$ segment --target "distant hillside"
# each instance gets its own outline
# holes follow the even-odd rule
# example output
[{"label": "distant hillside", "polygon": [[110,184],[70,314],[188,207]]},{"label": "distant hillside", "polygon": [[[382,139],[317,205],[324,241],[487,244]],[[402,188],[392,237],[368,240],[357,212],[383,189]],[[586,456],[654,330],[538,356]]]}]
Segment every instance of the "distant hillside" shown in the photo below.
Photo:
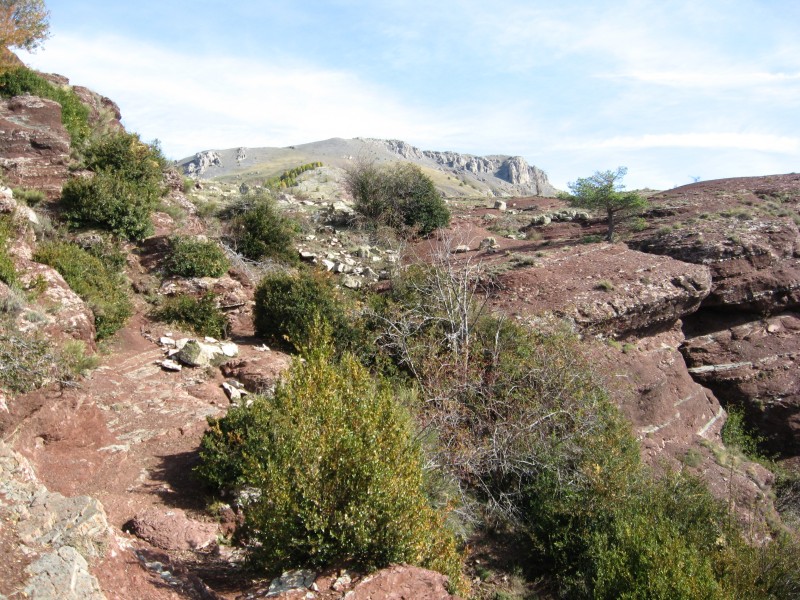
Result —
[{"label": "distant hillside", "polygon": [[205,150],[178,162],[179,166],[186,175],[202,179],[216,179],[256,183],[302,164],[318,161],[328,166],[344,169],[358,160],[370,160],[378,163],[404,161],[416,163],[431,176],[443,194],[450,197],[478,196],[553,196],[558,191],[549,183],[546,173],[518,156],[496,155],[482,157],[452,152],[424,151],[402,141],[361,138],[349,139],[334,138],[329,140],[282,148],[235,148],[223,150]]}]

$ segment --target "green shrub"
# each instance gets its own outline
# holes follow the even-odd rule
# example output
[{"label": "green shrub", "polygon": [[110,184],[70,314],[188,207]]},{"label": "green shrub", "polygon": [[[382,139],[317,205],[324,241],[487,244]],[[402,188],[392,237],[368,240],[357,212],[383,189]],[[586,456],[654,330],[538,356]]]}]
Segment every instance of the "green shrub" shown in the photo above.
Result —
[{"label": "green shrub", "polygon": [[355,209],[372,225],[387,225],[426,236],[436,229],[447,226],[450,219],[450,214],[444,201],[430,178],[417,166],[410,163],[399,163],[393,166],[380,169],[372,164],[361,164],[348,173],[346,184],[355,201]]},{"label": "green shrub", "polygon": [[589,538],[585,579],[590,592],[587,597],[602,599],[633,598],[670,600],[676,598],[726,598],[725,586],[715,569],[723,541],[727,539],[728,521],[724,507],[712,498],[702,482],[682,476],[669,475],[659,480],[641,483],[622,501],[615,498],[616,506],[604,505],[602,517],[594,524],[588,524],[589,530],[579,534]]},{"label": "green shrub", "polygon": [[108,230],[127,239],[140,240],[151,234],[153,230],[150,215],[156,203],[154,198],[141,195],[137,186],[110,173],[99,173],[91,178],[76,177],[69,180],[62,189],[62,203],[67,221],[72,228],[96,227]]},{"label": "green shrub", "polygon": [[274,259],[294,264],[299,260],[294,244],[296,233],[296,225],[279,211],[271,197],[259,194],[253,201],[245,197],[227,210],[225,214],[231,218],[229,231],[238,252],[252,260]]},{"label": "green shrub", "polygon": [[641,217],[637,217],[631,220],[630,226],[631,230],[635,232],[641,232],[645,230],[650,226],[647,220]]},{"label": "green shrub", "polygon": [[89,123],[89,108],[82,103],[72,89],[55,86],[34,72],[24,67],[19,67],[5,71],[0,74],[0,95],[6,98],[21,95],[26,93],[56,101],[62,106],[62,123],[70,136],[73,146],[79,147],[87,140],[91,131]]},{"label": "green shrub", "polygon": [[20,200],[29,206],[34,206],[45,199],[45,195],[43,191],[39,190],[24,188],[15,188],[12,190],[13,196],[16,200]]},{"label": "green shrub", "polygon": [[218,307],[216,294],[208,293],[199,298],[183,295],[167,298],[153,314],[156,319],[181,326],[187,327],[199,335],[208,336],[220,339],[227,337],[229,329],[229,324],[225,315]]},{"label": "green shrub", "polygon": [[271,274],[262,279],[255,292],[254,322],[256,335],[296,351],[315,345],[314,328],[317,320],[330,328],[338,350],[357,349],[358,331],[346,311],[346,302],[337,292],[330,277],[317,272],[301,271],[298,275],[282,274]]},{"label": "green shrub", "polygon": [[167,167],[167,162],[161,151],[157,141],[150,144],[144,143],[136,133],[115,132],[94,140],[85,150],[83,154],[83,160],[85,167],[95,172],[106,171],[113,172],[123,179],[147,188],[155,188],[158,196],[162,195],[163,170]]},{"label": "green shrub", "polygon": [[283,172],[280,176],[268,179],[264,183],[265,187],[273,189],[283,189],[297,185],[297,181],[296,178],[303,173],[323,166],[323,163],[319,162],[312,162]]},{"label": "green shrub", "polygon": [[55,365],[55,356],[48,341],[36,335],[16,331],[6,326],[0,326],[0,387],[16,393],[24,393],[36,389],[53,380],[56,374]]},{"label": "green shrub", "polygon": [[10,286],[15,285],[18,281],[18,276],[14,262],[8,251],[8,246],[15,230],[13,219],[12,215],[0,215],[0,281]]},{"label": "green shrub", "polygon": [[84,161],[87,168],[95,172],[94,178],[76,177],[69,180],[62,190],[62,203],[67,221],[73,227],[99,227],[131,240],[141,240],[152,233],[151,215],[164,191],[161,182],[165,161],[158,148],[142,143],[136,134],[114,133],[99,139],[86,148]]},{"label": "green shrub", "polygon": [[88,305],[94,313],[97,338],[101,339],[111,335],[123,326],[128,317],[132,314],[133,307],[130,299],[129,288],[123,275],[109,270],[101,260],[74,244],[65,242],[51,242],[40,245],[34,256],[34,260],[54,267],[64,278],[68,284]]},{"label": "green shrub", "polygon": [[752,431],[747,423],[744,411],[741,407],[733,406],[728,406],[728,412],[727,419],[721,431],[721,437],[724,444],[728,447],[737,450],[746,456],[753,459],[761,458],[763,454],[760,450],[759,446],[765,441],[763,437],[759,436]]},{"label": "green shrub", "polygon": [[582,237],[579,241],[579,243],[586,244],[603,242],[605,238],[603,236],[594,234],[590,234]]},{"label": "green shrub", "polygon": [[272,397],[254,397],[251,406],[232,408],[224,419],[209,419],[210,429],[202,440],[200,474],[217,486],[247,485],[259,490],[253,501],[245,506],[246,534],[252,562],[271,571],[300,565],[320,566],[351,561],[371,569],[394,563],[409,563],[440,570],[450,576],[455,585],[460,584],[460,561],[452,535],[442,528],[442,516],[435,512],[424,498],[420,449],[413,439],[409,415],[397,404],[386,386],[376,383],[352,355],[344,355],[338,363],[333,363],[323,340],[322,349],[307,356],[307,362],[295,361],[286,381],[280,383]]},{"label": "green shrub", "polygon": [[57,351],[57,360],[59,370],[63,379],[75,379],[84,375],[89,371],[97,367],[99,363],[99,359],[96,355],[87,353],[87,348],[85,343],[80,340],[67,340]]},{"label": "green shrub", "polygon": [[165,270],[168,275],[174,275],[184,277],[221,277],[229,270],[230,264],[224,252],[216,242],[208,240],[204,240],[182,236],[175,236],[170,241],[170,251],[164,265]]}]

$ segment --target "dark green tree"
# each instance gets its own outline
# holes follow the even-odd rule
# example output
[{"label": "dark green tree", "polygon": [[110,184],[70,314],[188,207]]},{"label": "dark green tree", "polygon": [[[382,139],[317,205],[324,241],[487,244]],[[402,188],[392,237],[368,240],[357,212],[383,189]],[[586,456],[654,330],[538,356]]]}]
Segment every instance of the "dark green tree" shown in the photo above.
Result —
[{"label": "dark green tree", "polygon": [[628,216],[644,209],[647,205],[646,199],[634,191],[624,191],[624,185],[620,182],[627,172],[627,167],[618,167],[616,171],[599,171],[586,178],[580,178],[568,184],[571,194],[562,194],[558,197],[566,200],[573,206],[587,209],[606,214],[608,228],[605,240],[612,241],[613,237],[615,224],[624,216]]},{"label": "dark green tree", "polygon": [[450,219],[450,213],[434,183],[418,166],[410,163],[401,163],[388,167],[379,168],[372,162],[362,162],[349,171],[346,182],[347,187],[355,201],[355,208],[367,222],[373,225],[385,225],[426,236],[436,229],[447,226]]}]

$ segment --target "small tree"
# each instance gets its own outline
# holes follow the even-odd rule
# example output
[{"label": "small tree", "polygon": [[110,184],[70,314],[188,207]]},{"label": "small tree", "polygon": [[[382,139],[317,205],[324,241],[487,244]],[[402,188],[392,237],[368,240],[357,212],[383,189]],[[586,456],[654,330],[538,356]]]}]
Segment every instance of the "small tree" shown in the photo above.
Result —
[{"label": "small tree", "polygon": [[[0,39],[5,55],[10,47],[20,48],[30,51],[39,47],[43,41],[49,37],[49,13],[43,0],[0,0]],[[8,61],[3,59],[3,63]]]},{"label": "small tree", "polygon": [[616,171],[595,172],[592,176],[585,178],[580,178],[568,184],[571,194],[560,194],[561,198],[566,200],[573,206],[606,213],[608,227],[606,240],[611,241],[613,237],[615,223],[624,215],[630,215],[647,207],[647,200],[634,191],[624,191],[624,185],[620,182],[627,172],[627,167],[619,167]]},{"label": "small tree", "polygon": [[298,259],[297,251],[294,245],[297,229],[297,224],[281,212],[270,195],[264,194],[254,198],[244,195],[223,213],[223,217],[229,217],[228,235],[236,250],[248,259],[256,261],[271,259],[294,264]]},{"label": "small tree", "polygon": [[377,168],[374,163],[361,161],[347,173],[346,186],[355,201],[355,209],[370,223],[374,225],[380,224],[417,233],[424,236],[441,227],[447,226],[450,219],[450,213],[434,183],[418,166],[410,163],[399,163],[390,167]]}]

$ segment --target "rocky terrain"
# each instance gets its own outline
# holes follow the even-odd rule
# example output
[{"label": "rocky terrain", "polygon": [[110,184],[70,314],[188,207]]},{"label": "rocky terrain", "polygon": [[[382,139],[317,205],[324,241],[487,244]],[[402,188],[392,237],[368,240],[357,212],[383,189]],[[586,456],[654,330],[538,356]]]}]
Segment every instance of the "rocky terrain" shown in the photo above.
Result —
[{"label": "rocky terrain", "polygon": [[[411,162],[420,166],[435,180],[443,193],[449,197],[526,195],[545,196],[555,195],[556,190],[549,182],[545,172],[527,163],[523,157],[501,156],[480,157],[452,152],[424,151],[403,141],[356,138],[351,140],[335,139],[283,148],[241,148],[221,150],[205,150],[177,162],[186,175],[203,180],[218,179],[258,184],[265,179],[279,174],[283,170],[302,164],[318,161],[337,169],[346,169],[357,161],[369,160],[377,163],[403,161]],[[315,187],[325,181],[315,181]]]},{"label": "rocky terrain", "polygon": [[[729,503],[756,543],[768,539],[778,517],[773,501],[774,476],[762,466],[726,451],[720,435],[729,406],[740,406],[769,445],[789,460],[800,451],[800,403],[797,359],[800,336],[800,174],[703,182],[656,194],[643,220],[622,224],[616,243],[602,243],[603,221],[554,199],[545,173],[518,157],[480,157],[420,150],[399,141],[335,140],[283,149],[237,149],[202,153],[179,164],[200,183],[187,193],[177,172],[166,175],[167,195],[153,217],[154,233],[140,243],[125,245],[125,269],[134,291],[134,314],[112,339],[98,346],[92,310],[53,268],[34,261],[35,249],[48,234],[41,221],[57,215],[60,190],[69,175],[70,146],[57,103],[27,95],[0,102],[0,166],[9,185],[45,191],[46,202],[34,211],[5,187],[0,194],[0,212],[25,224],[8,249],[25,290],[40,289],[38,295],[25,295],[0,282],[0,302],[20,332],[38,332],[56,344],[77,339],[99,355],[99,365],[78,381],[51,379],[33,392],[0,391],[0,550],[8,565],[0,576],[0,598],[312,598],[327,599],[451,598],[442,575],[401,564],[370,575],[342,568],[289,572],[267,579],[242,569],[242,552],[226,543],[240,518],[234,505],[219,503],[212,508],[192,470],[208,417],[220,416],[250,393],[269,390],[293,360],[254,336],[252,320],[253,293],[260,269],[231,252],[234,266],[219,278],[166,277],[161,273],[169,236],[177,232],[214,237],[221,225],[201,216],[204,205],[225,206],[245,187],[307,162],[324,162],[278,196],[278,205],[302,224],[297,251],[301,260],[334,274],[342,287],[352,290],[380,289],[398,266],[444,254],[452,264],[478,267],[491,309],[511,319],[534,322],[554,315],[578,331],[595,370],[631,423],[645,460],[657,468],[687,469],[703,479],[715,495]],[[450,228],[411,244],[353,227],[352,201],[342,187],[342,168],[365,153],[379,161],[409,160],[423,167],[447,195],[453,216]],[[210,290],[217,293],[232,330],[228,341],[205,339],[152,320],[148,300],[184,294],[199,296]],[[76,89],[104,127],[119,128],[119,111],[110,100]]]}]

